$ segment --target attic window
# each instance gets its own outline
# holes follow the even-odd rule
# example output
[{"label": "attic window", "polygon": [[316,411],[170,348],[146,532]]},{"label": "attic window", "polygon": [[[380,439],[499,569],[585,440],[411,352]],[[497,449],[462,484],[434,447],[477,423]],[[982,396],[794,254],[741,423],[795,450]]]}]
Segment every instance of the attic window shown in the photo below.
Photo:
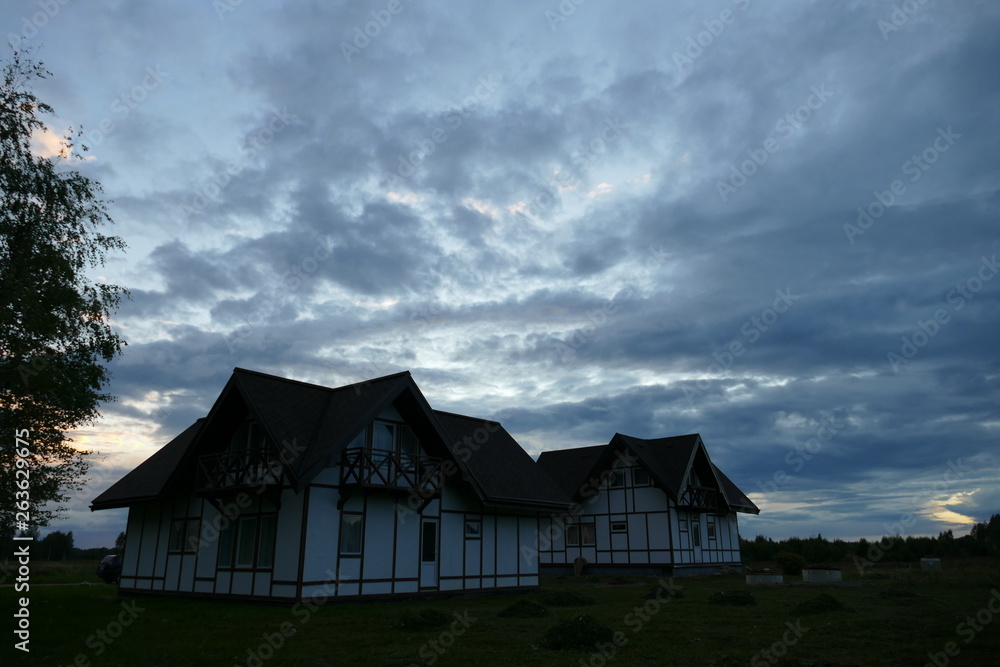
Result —
[{"label": "attic window", "polygon": [[626,481],[626,470],[615,470],[613,468],[610,472],[611,475],[609,485],[610,488],[624,488]]},{"label": "attic window", "polygon": [[234,452],[257,449],[263,449],[265,445],[264,432],[260,425],[251,420],[244,420],[238,427],[231,440],[230,449]]},{"label": "attic window", "polygon": [[633,485],[637,487],[650,485],[650,480],[649,473],[643,468],[635,468],[632,470],[633,480]]}]

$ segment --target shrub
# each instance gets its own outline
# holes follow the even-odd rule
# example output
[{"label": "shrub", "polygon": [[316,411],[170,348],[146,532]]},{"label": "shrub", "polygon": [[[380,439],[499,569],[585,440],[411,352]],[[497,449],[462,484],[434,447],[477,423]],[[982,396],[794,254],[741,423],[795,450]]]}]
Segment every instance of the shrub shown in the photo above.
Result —
[{"label": "shrub", "polygon": [[806,567],[807,562],[803,556],[790,552],[782,552],[775,557],[775,561],[785,575],[801,575],[802,569]]},{"label": "shrub", "polygon": [[509,618],[537,618],[547,616],[549,612],[544,606],[536,602],[530,600],[522,599],[508,606],[498,613],[498,617]]},{"label": "shrub", "polygon": [[411,611],[400,616],[397,623],[397,627],[401,629],[419,631],[433,629],[444,625],[451,621],[452,617],[434,609],[427,608],[417,611]]},{"label": "shrub", "polygon": [[737,606],[750,606],[758,604],[756,600],[751,594],[744,591],[724,591],[713,593],[708,599],[708,603],[715,604]]},{"label": "shrub", "polygon": [[612,641],[614,633],[611,629],[601,624],[592,617],[585,615],[581,615],[569,620],[561,621],[546,632],[541,643],[544,647],[555,650],[574,649],[593,649],[596,643]]},{"label": "shrub", "polygon": [[540,598],[540,602],[544,605],[550,606],[565,607],[591,605],[595,603],[595,599],[571,590],[569,591],[551,591],[543,593]]}]

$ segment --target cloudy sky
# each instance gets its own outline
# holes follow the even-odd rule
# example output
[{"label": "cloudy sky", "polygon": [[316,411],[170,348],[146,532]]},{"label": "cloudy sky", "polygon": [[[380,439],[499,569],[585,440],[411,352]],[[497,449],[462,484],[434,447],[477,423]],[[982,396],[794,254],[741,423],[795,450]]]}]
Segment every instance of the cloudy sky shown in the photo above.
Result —
[{"label": "cloudy sky", "polygon": [[56,529],[73,530],[79,547],[106,544],[125,526],[123,511],[89,513],[91,498],[208,410],[235,366],[335,386],[409,369],[433,407],[499,419],[529,452],[607,442],[616,431],[643,438],[700,432],[712,457],[763,509],[740,523],[743,535],[877,537],[912,512],[905,534],[961,533],[1000,509],[999,210],[1000,6],[990,1],[767,2],[743,0],[648,2],[246,2],[230,0],[143,3],[14,0],[0,8],[7,39],[34,48],[54,75],[34,88],[57,112],[52,131],[82,126],[89,151],[79,169],[103,184],[127,252],[114,254],[97,278],[129,287],[132,297],[113,318],[129,346],[113,366],[115,403],[105,406],[100,423],[77,434],[77,443],[99,450],[90,484]]}]

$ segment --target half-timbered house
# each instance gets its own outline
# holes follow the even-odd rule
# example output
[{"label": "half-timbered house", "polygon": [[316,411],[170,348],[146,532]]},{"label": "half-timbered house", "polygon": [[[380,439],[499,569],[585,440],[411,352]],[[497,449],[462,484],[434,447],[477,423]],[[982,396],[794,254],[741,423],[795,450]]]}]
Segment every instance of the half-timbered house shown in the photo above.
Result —
[{"label": "half-timbered house", "polygon": [[740,568],[738,513],[760,513],[752,501],[713,464],[699,434],[645,440],[616,433],[607,445],[543,452],[537,461],[574,501],[571,511],[540,519],[539,558],[542,572],[569,572],[575,564],[584,565],[589,573],[701,574],[717,571],[723,567]]},{"label": "half-timbered house", "polygon": [[93,501],[92,510],[128,507],[127,546],[119,587],[124,591],[264,599],[352,598],[434,592],[532,588],[538,586],[538,565],[533,557],[539,516],[565,511],[570,500],[497,422],[432,410],[408,372],[334,389],[237,368],[206,417],[197,421]]}]

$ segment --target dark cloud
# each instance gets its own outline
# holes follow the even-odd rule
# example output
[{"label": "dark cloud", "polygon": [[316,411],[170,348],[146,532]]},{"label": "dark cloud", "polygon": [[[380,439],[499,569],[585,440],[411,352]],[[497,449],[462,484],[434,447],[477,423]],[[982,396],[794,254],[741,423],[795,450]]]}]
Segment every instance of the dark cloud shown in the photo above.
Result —
[{"label": "dark cloud", "polygon": [[[119,402],[106,406],[104,424],[146,424],[141,447],[163,442],[207,410],[235,365],[337,385],[410,368],[435,407],[498,417],[531,450],[606,442],[616,430],[643,438],[700,431],[717,463],[766,507],[742,533],[875,536],[904,511],[918,511],[920,533],[964,526],[945,510],[982,520],[996,510],[996,463],[987,462],[1000,432],[995,334],[1000,307],[995,267],[1000,137],[995,129],[999,9],[983,2],[965,7],[925,3],[896,31],[882,33],[893,4],[635,3],[624,9],[584,3],[562,22],[550,23],[545,6],[525,1],[487,7],[409,5],[357,52],[344,53],[378,5],[300,3],[277,10],[242,4],[224,12],[193,2],[181,11],[123,5],[92,16],[67,5],[45,28],[45,59],[56,76],[39,89],[67,121],[93,128],[114,114],[115,126],[80,169],[105,183],[128,253],[112,258],[102,275],[133,290],[115,319],[131,344],[112,368]],[[975,471],[913,508],[912,497],[960,458],[976,462]],[[141,82],[150,64],[170,74],[123,118],[110,105]],[[829,423],[842,425],[811,459],[801,458],[803,448]],[[26,0],[1,10],[13,26],[38,9]],[[767,485],[778,470],[791,476],[779,489]],[[732,24],[712,24],[724,8],[734,11]],[[80,29],[103,38],[79,44]]]}]

